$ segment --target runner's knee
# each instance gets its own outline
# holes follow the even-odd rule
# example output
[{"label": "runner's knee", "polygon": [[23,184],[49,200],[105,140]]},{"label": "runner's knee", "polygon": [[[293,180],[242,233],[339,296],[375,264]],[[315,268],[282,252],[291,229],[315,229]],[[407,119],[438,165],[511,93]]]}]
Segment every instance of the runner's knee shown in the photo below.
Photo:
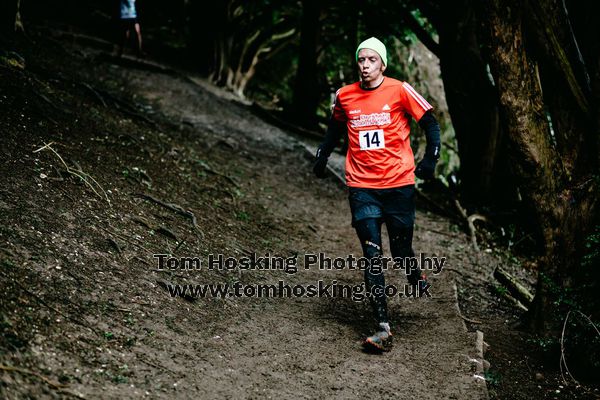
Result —
[{"label": "runner's knee", "polygon": [[366,219],[360,220],[355,223],[355,228],[361,244],[363,252],[363,256],[369,259],[371,259],[382,256],[381,239],[381,224],[380,220],[373,218],[368,218]]}]

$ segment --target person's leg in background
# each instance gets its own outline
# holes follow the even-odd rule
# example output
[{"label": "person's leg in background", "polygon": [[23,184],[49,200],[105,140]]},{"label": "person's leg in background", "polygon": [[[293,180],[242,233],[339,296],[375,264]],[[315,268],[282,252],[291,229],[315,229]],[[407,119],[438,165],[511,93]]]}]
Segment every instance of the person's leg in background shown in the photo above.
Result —
[{"label": "person's leg in background", "polygon": [[142,41],[141,28],[139,22],[136,21],[134,27],[137,37],[137,50],[138,56],[141,56],[143,54],[142,47]]},{"label": "person's leg in background", "polygon": [[127,19],[122,19],[119,21],[120,33],[120,39],[118,51],[118,55],[119,59],[123,54],[125,48],[126,48],[130,35],[130,27],[129,23]]}]

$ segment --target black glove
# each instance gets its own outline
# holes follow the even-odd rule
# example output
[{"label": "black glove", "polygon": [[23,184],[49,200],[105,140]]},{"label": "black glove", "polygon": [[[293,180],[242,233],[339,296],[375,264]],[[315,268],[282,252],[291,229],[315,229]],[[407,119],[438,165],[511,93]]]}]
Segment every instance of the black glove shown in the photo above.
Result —
[{"label": "black glove", "polygon": [[433,158],[425,155],[423,159],[418,163],[414,172],[417,177],[424,180],[434,179],[434,174],[435,168],[437,161]]},{"label": "black glove", "polygon": [[327,176],[326,171],[326,167],[328,159],[328,157],[324,156],[322,149],[319,147],[316,153],[316,159],[313,166],[313,171],[316,176],[321,179],[326,178]]}]

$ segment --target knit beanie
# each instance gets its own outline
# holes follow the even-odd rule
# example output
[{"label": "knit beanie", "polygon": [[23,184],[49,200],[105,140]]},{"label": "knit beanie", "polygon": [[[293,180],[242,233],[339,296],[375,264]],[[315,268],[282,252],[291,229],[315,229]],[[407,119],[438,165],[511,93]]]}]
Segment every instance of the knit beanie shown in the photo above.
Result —
[{"label": "knit beanie", "polygon": [[373,50],[379,54],[381,58],[384,65],[387,66],[387,53],[385,45],[378,39],[374,37],[372,37],[360,43],[356,51],[356,59],[358,62],[358,54],[361,49],[369,49]]}]

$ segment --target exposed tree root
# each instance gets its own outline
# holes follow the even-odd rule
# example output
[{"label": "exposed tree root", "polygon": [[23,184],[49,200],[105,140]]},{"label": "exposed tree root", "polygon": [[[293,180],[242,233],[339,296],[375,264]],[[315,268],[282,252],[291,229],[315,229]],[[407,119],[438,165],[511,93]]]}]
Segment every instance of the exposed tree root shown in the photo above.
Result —
[{"label": "exposed tree root", "polygon": [[33,151],[33,153],[36,153],[46,149],[51,151],[61,162],[65,168],[68,173],[81,179],[96,195],[102,199],[106,200],[110,206],[110,201],[106,193],[100,184],[90,175],[84,172],[79,168],[73,168],[68,166],[67,164],[57,151],[50,146],[55,142],[51,142]]},{"label": "exposed tree root", "polygon": [[177,204],[163,201],[151,195],[145,194],[139,193],[141,194],[135,194],[135,196],[148,200],[177,213],[186,217],[190,218],[191,222],[195,229],[199,229],[197,222],[197,219],[195,215],[192,211],[184,209],[184,208]]},{"label": "exposed tree root", "polygon": [[155,254],[154,253],[145,247],[137,243],[122,235],[120,235],[105,228],[101,226],[97,226],[103,230],[107,233],[111,235],[115,236],[122,240],[151,254]]},{"label": "exposed tree root", "polygon": [[471,242],[473,247],[476,251],[481,251],[477,243],[476,230],[474,223],[475,221],[479,221],[488,222],[487,218],[479,214],[468,215],[465,209],[461,205],[458,199],[453,199],[456,207],[466,223],[468,228]]},{"label": "exposed tree root", "polygon": [[505,286],[512,295],[514,297],[528,308],[531,304],[534,297],[524,286],[519,283],[517,279],[500,267],[497,267],[494,272],[494,277],[504,286]]}]

